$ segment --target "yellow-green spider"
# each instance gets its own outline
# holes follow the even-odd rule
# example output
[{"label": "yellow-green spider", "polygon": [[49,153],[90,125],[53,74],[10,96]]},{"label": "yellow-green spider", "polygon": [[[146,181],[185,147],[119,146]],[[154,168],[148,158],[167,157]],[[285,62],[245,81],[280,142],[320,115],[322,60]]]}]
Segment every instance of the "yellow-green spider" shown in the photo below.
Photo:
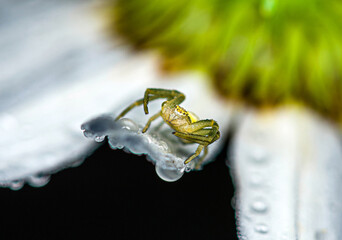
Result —
[{"label": "yellow-green spider", "polygon": [[145,114],[148,114],[148,103],[150,101],[162,98],[168,99],[162,103],[161,110],[150,118],[142,131],[144,133],[147,131],[152,121],[156,120],[160,115],[166,123],[174,130],[173,134],[180,138],[185,140],[189,143],[198,143],[199,145],[194,154],[187,158],[184,162],[184,165],[188,163],[198,156],[199,156],[204,148],[204,154],[198,162],[198,164],[202,162],[207,154],[208,151],[207,146],[220,138],[219,126],[216,121],[210,119],[200,120],[194,115],[178,105],[185,100],[185,95],[177,90],[157,89],[153,88],[149,88],[145,91],[144,98],[138,100],[126,108],[115,120],[119,119],[129,112],[132,109],[137,106],[143,105]]}]

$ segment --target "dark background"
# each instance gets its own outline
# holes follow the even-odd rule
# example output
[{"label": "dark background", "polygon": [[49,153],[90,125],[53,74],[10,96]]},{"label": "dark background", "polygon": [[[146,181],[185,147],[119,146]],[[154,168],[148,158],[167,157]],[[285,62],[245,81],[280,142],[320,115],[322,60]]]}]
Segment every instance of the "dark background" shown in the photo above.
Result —
[{"label": "dark background", "polygon": [[236,239],[235,220],[234,211],[230,204],[234,191],[231,178],[225,163],[227,149],[223,150],[217,160],[206,166],[203,171],[186,173],[179,181],[171,183],[165,182],[155,174],[154,166],[142,156],[137,156],[118,150],[112,150],[104,143],[100,148],[87,158],[83,164],[75,168],[69,168],[52,175],[49,183],[44,187],[36,188],[25,185],[20,191],[14,191],[7,189],[0,189],[2,206],[0,239],[64,239],[87,236],[98,239],[232,239]]}]

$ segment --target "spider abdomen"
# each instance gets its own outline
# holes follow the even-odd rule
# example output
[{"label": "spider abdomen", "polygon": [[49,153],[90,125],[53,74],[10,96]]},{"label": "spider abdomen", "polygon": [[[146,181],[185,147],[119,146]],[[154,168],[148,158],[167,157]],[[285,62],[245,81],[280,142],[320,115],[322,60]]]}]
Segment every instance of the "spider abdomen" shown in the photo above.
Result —
[{"label": "spider abdomen", "polygon": [[172,128],[177,131],[182,130],[182,129],[190,124],[191,124],[191,120],[187,111],[183,108],[177,105],[175,108],[166,107],[162,107],[162,110],[161,115],[165,122]]}]

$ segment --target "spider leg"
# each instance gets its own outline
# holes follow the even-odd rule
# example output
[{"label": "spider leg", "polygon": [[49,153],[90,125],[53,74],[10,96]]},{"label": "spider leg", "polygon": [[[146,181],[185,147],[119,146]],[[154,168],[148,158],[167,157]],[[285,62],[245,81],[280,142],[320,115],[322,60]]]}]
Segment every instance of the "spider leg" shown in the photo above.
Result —
[{"label": "spider leg", "polygon": [[169,106],[174,106],[178,105],[185,100],[185,95],[182,93],[176,90],[171,90],[152,88],[148,88],[145,92],[143,100],[145,114],[148,114],[148,109],[147,104],[148,106],[149,101],[153,100],[152,98],[156,99],[159,98],[165,98],[169,101],[165,104],[171,105]]},{"label": "spider leg", "polygon": [[207,136],[204,136],[188,133],[174,132],[173,134],[178,137],[189,141],[195,143],[197,143],[203,145],[209,145],[211,142],[208,138]]},{"label": "spider leg", "polygon": [[192,155],[184,161],[184,164],[186,164],[190,162],[199,155],[205,146],[201,145],[200,144],[193,155]]},{"label": "spider leg", "polygon": [[215,120],[200,120],[198,121],[193,123],[188,126],[187,131],[188,132],[175,132],[174,135],[183,139],[185,139],[192,142],[200,144],[195,153],[185,160],[185,164],[189,163],[192,160],[199,155],[203,148],[204,148],[204,155],[198,160],[197,167],[200,166],[206,156],[208,152],[207,146],[217,140],[220,136],[219,127]]},{"label": "spider leg", "polygon": [[[176,132],[173,134],[183,139],[185,139],[192,142],[200,144],[199,147],[202,146],[203,149],[204,147],[204,153],[198,161],[196,165],[197,170],[207,155],[208,153],[208,147],[207,147],[211,142],[206,138],[208,137],[193,134],[187,134]],[[191,156],[184,162],[185,164],[189,162],[199,155],[200,153],[196,152],[198,151],[198,147],[196,151],[192,156]],[[212,130],[209,129],[204,129],[202,130],[197,131],[200,132],[207,133]],[[213,141],[215,141],[220,137],[219,132],[217,132],[217,134]],[[203,137],[205,138],[203,140],[202,136]]]},{"label": "spider leg", "polygon": [[[144,99],[143,98],[136,101],[129,106],[121,112],[115,120],[116,121],[123,117],[124,116],[131,110],[135,107],[142,105],[144,103]],[[157,99],[158,97],[155,96],[151,96],[150,101]]]},{"label": "spider leg", "polygon": [[193,134],[205,136],[209,135],[212,131],[212,129],[201,129],[199,130],[198,130],[194,132],[193,133]]},{"label": "spider leg", "polygon": [[202,165],[203,162],[208,153],[208,146],[205,146],[204,149],[204,153],[198,160],[195,166],[196,169],[199,170],[201,165]]},{"label": "spider leg", "polygon": [[[210,142],[208,141],[201,141],[197,139],[196,139],[194,143],[194,139],[191,135],[187,134],[183,135],[178,133],[172,133],[182,139],[187,140],[183,143],[188,144],[198,143],[204,145],[208,144],[209,146]],[[205,129],[201,130],[194,132],[199,135],[205,136],[209,134],[212,130],[210,129]],[[216,135],[212,141],[213,142],[214,142],[220,138],[220,134],[219,130],[216,134]]]},{"label": "spider leg", "polygon": [[[192,123],[186,128],[186,132],[188,132],[191,134],[192,134],[204,137],[211,143],[215,141],[219,138],[219,127],[216,121],[207,119],[205,120],[200,120]],[[197,137],[194,136],[196,140]]]},{"label": "spider leg", "polygon": [[219,127],[216,121],[211,119],[203,119],[205,120],[200,120],[192,123],[190,124],[187,130],[191,132],[194,132],[204,128],[207,127],[217,128],[218,129]]},{"label": "spider leg", "polygon": [[182,93],[178,91],[174,90],[157,89],[151,88],[149,88],[145,91],[144,98],[140,99],[133,103],[121,112],[117,118],[114,120],[116,121],[124,116],[131,110],[135,107],[137,106],[144,105],[144,110],[145,114],[148,114],[148,108],[147,106],[149,101],[151,101],[162,98],[166,98],[168,100],[167,104],[171,105],[169,106],[177,105],[184,101],[185,97],[186,96]]},{"label": "spider leg", "polygon": [[150,126],[152,121],[153,121],[159,117],[161,116],[161,111],[160,111],[154,115],[151,117],[150,117],[143,130],[142,129],[142,133],[145,133]]},{"label": "spider leg", "polygon": [[[193,133],[197,135],[207,136],[211,135],[213,131],[212,129],[203,129],[199,130],[195,132]],[[214,142],[220,138],[220,133],[221,132],[217,131],[215,136],[214,137],[211,141],[211,143]]]}]

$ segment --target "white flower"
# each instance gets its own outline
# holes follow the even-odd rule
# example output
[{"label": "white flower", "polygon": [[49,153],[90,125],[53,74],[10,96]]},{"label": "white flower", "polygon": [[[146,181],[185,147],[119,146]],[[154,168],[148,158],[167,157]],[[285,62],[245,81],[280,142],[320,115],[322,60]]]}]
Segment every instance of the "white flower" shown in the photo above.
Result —
[{"label": "white flower", "polygon": [[[38,187],[47,183],[48,177],[38,178],[34,176],[50,173],[76,164],[92,152],[97,146],[93,141],[84,137],[80,128],[81,124],[102,114],[109,113],[114,115],[130,103],[142,97],[146,87],[159,87],[176,89],[185,93],[187,98],[183,105],[201,117],[215,119],[220,125],[222,140],[212,145],[208,161],[214,159],[226,137],[230,126],[234,126],[235,132],[229,165],[236,187],[236,204],[239,235],[241,239],[291,239],[342,239],[342,207],[339,201],[342,196],[342,189],[339,185],[342,178],[342,159],[340,135],[333,125],[305,110],[287,108],[264,112],[236,107],[219,99],[202,76],[190,73],[169,77],[162,76],[158,71],[157,64],[158,60],[153,54],[135,55],[120,46],[113,47],[103,33],[102,24],[90,12],[92,4],[76,2],[41,9],[33,8],[28,12],[20,11],[7,15],[6,23],[0,26],[1,37],[0,42],[1,49],[0,54],[7,58],[0,58],[0,134],[0,184],[19,190],[25,180]],[[140,115],[145,117],[141,108],[130,115],[134,120]],[[142,124],[146,120],[142,118],[137,121]],[[174,78],[170,82],[164,78]],[[8,3],[8,8],[14,7]]]}]

